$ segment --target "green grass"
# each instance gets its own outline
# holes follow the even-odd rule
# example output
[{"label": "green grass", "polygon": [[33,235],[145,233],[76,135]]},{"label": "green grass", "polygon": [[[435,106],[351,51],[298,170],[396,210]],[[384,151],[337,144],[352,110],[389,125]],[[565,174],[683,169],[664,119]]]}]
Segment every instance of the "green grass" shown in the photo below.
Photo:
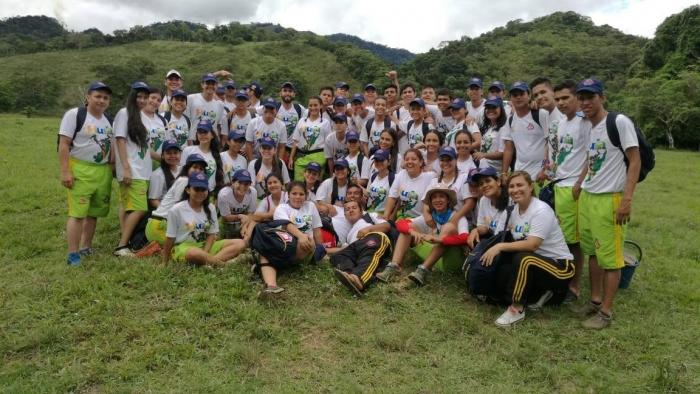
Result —
[{"label": "green grass", "polygon": [[59,119],[0,116],[0,157],[3,173],[0,183],[0,262],[0,392],[209,392],[370,392],[696,392],[700,391],[698,289],[700,281],[698,228],[700,221],[700,157],[699,153],[658,151],[657,168],[637,190],[629,236],[644,245],[646,255],[629,289],[619,293],[613,326],[601,332],[582,331],[579,319],[565,308],[549,308],[508,331],[492,325],[501,309],[479,304],[467,297],[459,276],[437,274],[427,288],[411,289],[380,285],[372,288],[364,299],[355,300],[335,282],[328,265],[303,267],[281,277],[280,284],[288,290],[283,298],[272,303],[256,299],[258,288],[242,265],[213,270],[174,265],[159,268],[154,260],[122,261],[109,255],[118,238],[116,200],[109,218],[99,221],[95,245],[100,253],[75,269],[65,265],[65,196],[59,181],[54,139]]}]

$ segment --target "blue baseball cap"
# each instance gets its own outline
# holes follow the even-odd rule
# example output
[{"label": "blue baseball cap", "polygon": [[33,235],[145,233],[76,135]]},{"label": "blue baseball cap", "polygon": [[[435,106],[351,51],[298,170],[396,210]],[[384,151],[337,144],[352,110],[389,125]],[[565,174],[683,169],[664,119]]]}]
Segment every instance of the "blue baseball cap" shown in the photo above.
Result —
[{"label": "blue baseball cap", "polygon": [[457,155],[457,153],[454,147],[450,146],[445,146],[439,149],[439,157],[444,156],[449,156],[452,160],[456,159]]},{"label": "blue baseball cap", "polygon": [[359,93],[357,93],[352,96],[351,102],[364,102],[365,100],[363,95]]},{"label": "blue baseball cap", "polygon": [[503,101],[502,98],[495,96],[490,96],[485,102],[485,106],[489,106],[500,107],[503,105]]},{"label": "blue baseball cap", "polygon": [[338,167],[345,168],[349,168],[349,164],[347,160],[345,159],[340,159],[334,162],[334,170],[340,168]]},{"label": "blue baseball cap", "polygon": [[340,122],[347,123],[347,116],[344,114],[335,114],[333,117],[333,121],[336,122]]},{"label": "blue baseball cap", "polygon": [[244,169],[240,169],[235,171],[232,177],[234,181],[245,182],[251,182],[252,178],[248,170]]},{"label": "blue baseball cap", "polygon": [[197,125],[197,130],[203,130],[209,132],[213,132],[213,127],[211,122],[205,119],[202,119]]},{"label": "blue baseball cap", "polygon": [[306,165],[305,170],[315,171],[319,173],[322,171],[322,167],[316,162],[310,162]]},{"label": "blue baseball cap", "polygon": [[589,92],[597,94],[603,94],[603,86],[602,82],[594,79],[588,79],[581,81],[576,87],[576,93],[585,92]]},{"label": "blue baseball cap", "polygon": [[498,177],[498,173],[496,169],[492,167],[488,166],[489,167],[481,168],[476,172],[472,174],[468,177],[467,182],[472,183],[478,182],[479,179],[483,177],[491,177],[496,178]]},{"label": "blue baseball cap", "polygon": [[390,155],[389,151],[383,149],[379,149],[375,151],[373,155],[373,159],[376,161],[384,161],[389,159]]},{"label": "blue baseball cap", "polygon": [[414,98],[409,104],[409,108],[410,106],[410,105],[414,105],[414,104],[418,105],[422,108],[425,108],[425,101],[420,98]]},{"label": "blue baseball cap", "polygon": [[187,94],[184,90],[180,89],[177,89],[172,92],[171,98],[178,97],[182,97],[187,98]]},{"label": "blue baseball cap", "polygon": [[500,90],[500,91],[504,91],[505,89],[505,84],[500,81],[496,80],[497,81],[492,81],[488,89],[491,90],[492,88],[496,88]]},{"label": "blue baseball cap", "polygon": [[235,95],[235,98],[249,100],[249,98],[245,90],[238,90]]},{"label": "blue baseball cap", "polygon": [[281,89],[286,88],[288,88],[292,90],[296,91],[296,89],[293,83],[289,81],[285,81],[281,86]]},{"label": "blue baseball cap", "polygon": [[338,97],[335,97],[333,102],[333,106],[338,106],[340,105],[347,106],[347,102],[348,103],[346,98],[340,96],[336,96]]},{"label": "blue baseball cap", "polygon": [[481,79],[479,78],[473,77],[469,79],[469,82],[468,87],[475,86],[479,86],[477,87],[481,88],[483,87],[483,83]]},{"label": "blue baseball cap", "polygon": [[268,137],[264,137],[259,140],[259,145],[260,143],[261,147],[273,147],[273,148],[277,145],[275,141],[272,138]]},{"label": "blue baseball cap", "polygon": [[344,81],[339,81],[341,82],[337,82],[335,85],[336,88],[343,88],[347,90],[349,90],[349,85],[348,83]]},{"label": "blue baseball cap", "polygon": [[233,130],[228,132],[228,139],[231,140],[235,141],[236,140],[245,139],[245,134],[243,131],[237,130]]},{"label": "blue baseball cap", "polygon": [[345,138],[346,142],[355,141],[359,141],[359,135],[357,132],[353,131],[348,131],[345,136]]},{"label": "blue baseball cap", "polygon": [[528,92],[529,88],[528,84],[522,81],[516,81],[510,86],[509,93],[517,90],[518,91]]},{"label": "blue baseball cap", "polygon": [[372,89],[376,91],[377,90],[376,85],[372,84],[374,83],[369,83],[364,86],[364,91],[370,90]]},{"label": "blue baseball cap", "polygon": [[234,81],[230,80],[226,82],[224,86],[227,89],[236,89],[236,86]]},{"label": "blue baseball cap", "polygon": [[456,109],[462,109],[466,108],[466,104],[464,100],[460,98],[455,98],[451,103],[449,107],[449,108]]},{"label": "blue baseball cap", "polygon": [[112,91],[110,87],[104,83],[100,81],[93,81],[88,87],[88,92],[90,92],[98,90],[104,90],[108,92],[110,94],[112,94]]},{"label": "blue baseball cap", "polygon": [[194,163],[200,163],[204,165],[206,168],[208,164],[203,156],[197,153],[192,153],[194,154],[191,154],[187,157],[186,162],[187,164]]},{"label": "blue baseball cap", "polygon": [[204,173],[200,171],[194,171],[189,177],[188,182],[188,186],[193,187],[198,187],[208,189],[209,185],[208,179]]},{"label": "blue baseball cap", "polygon": [[162,147],[162,151],[164,152],[171,149],[176,149],[182,151],[182,149],[178,143],[174,140],[166,140],[165,142],[164,140]]},{"label": "blue baseball cap", "polygon": [[211,73],[207,73],[201,76],[201,82],[217,82],[217,78]]},{"label": "blue baseball cap", "polygon": [[262,105],[266,108],[270,108],[277,109],[278,104],[276,100],[275,99],[271,97],[268,97],[263,101]]},{"label": "blue baseball cap", "polygon": [[136,81],[131,84],[131,89],[136,90],[144,90],[149,91],[150,89],[150,87],[145,83],[141,81]]},{"label": "blue baseball cap", "polygon": [[261,96],[263,91],[263,88],[258,81],[253,81],[249,84],[248,88],[253,90],[254,91],[256,96]]}]

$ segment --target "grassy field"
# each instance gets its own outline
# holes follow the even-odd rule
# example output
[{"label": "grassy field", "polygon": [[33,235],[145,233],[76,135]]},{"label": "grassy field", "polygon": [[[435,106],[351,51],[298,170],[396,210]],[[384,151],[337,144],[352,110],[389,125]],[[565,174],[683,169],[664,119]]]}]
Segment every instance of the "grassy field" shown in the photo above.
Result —
[{"label": "grassy field", "polygon": [[619,293],[613,326],[601,332],[582,331],[579,319],[565,308],[549,308],[507,331],[493,325],[501,309],[478,304],[466,295],[460,277],[437,274],[429,285],[418,290],[378,285],[361,300],[354,299],[336,283],[327,265],[303,267],[281,278],[280,284],[288,289],[284,297],[273,302],[257,300],[258,284],[250,281],[247,267],[235,266],[212,270],[173,265],[159,268],[154,260],[120,261],[109,254],[119,237],[115,198],[111,215],[99,222],[95,245],[100,253],[75,269],[65,265],[65,196],[59,181],[54,136],[60,119],[0,116],[0,159],[4,175],[0,183],[0,245],[0,392],[403,392],[700,392],[699,302],[700,154],[696,153],[659,151],[657,168],[637,190],[629,236],[644,245],[646,254],[630,288]]}]

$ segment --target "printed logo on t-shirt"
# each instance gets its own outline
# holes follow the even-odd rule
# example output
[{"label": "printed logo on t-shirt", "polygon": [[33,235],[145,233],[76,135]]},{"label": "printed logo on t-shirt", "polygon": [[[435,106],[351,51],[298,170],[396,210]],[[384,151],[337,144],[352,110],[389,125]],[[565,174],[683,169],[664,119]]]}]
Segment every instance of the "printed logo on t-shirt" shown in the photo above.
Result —
[{"label": "printed logo on t-shirt", "polygon": [[278,132],[274,130],[269,131],[267,130],[256,130],[255,132],[256,140],[260,140],[266,137],[268,137],[277,143],[279,143],[279,137],[280,137]]},{"label": "printed logo on t-shirt", "polygon": [[514,234],[514,239],[518,240],[526,238],[529,233],[530,229],[530,225],[528,221],[524,223],[525,224],[512,226],[512,230]]},{"label": "printed logo on t-shirt", "polygon": [[378,186],[371,186],[369,193],[369,199],[370,203],[368,209],[369,211],[373,211],[377,210],[380,206],[386,199],[387,191],[384,187]]},{"label": "printed logo on t-shirt", "polygon": [[172,121],[167,125],[167,129],[171,134],[170,138],[174,139],[182,149],[186,145],[188,137],[189,131],[186,127],[186,123],[182,123],[178,124],[177,122]]},{"label": "printed logo on t-shirt", "polygon": [[409,144],[412,149],[415,145],[423,142],[423,135],[422,131],[418,132],[413,132],[409,134]]},{"label": "printed logo on t-shirt", "polygon": [[211,123],[214,124],[217,118],[217,114],[215,111],[211,110],[205,110],[201,108],[197,108],[195,111],[195,115],[197,119],[197,123],[198,123],[202,120],[207,120]]},{"label": "printed logo on t-shirt", "polygon": [[108,159],[111,146],[111,137],[113,134],[113,129],[110,127],[100,127],[90,124],[85,127],[85,132],[94,143],[99,147],[100,151],[93,156],[94,163],[101,163]]},{"label": "printed logo on t-shirt", "polygon": [[589,155],[587,180],[591,180],[602,167],[606,159],[607,154],[606,143],[598,138],[597,140],[590,145],[589,150]]},{"label": "printed logo on t-shirt", "polygon": [[197,223],[189,222],[185,224],[189,232],[189,236],[196,242],[202,242],[206,240],[207,232],[210,228],[210,224],[208,220],[204,223]]},{"label": "printed logo on t-shirt", "polygon": [[304,215],[298,216],[294,215],[292,218],[292,222],[296,225],[299,230],[304,233],[310,230],[312,225],[312,216],[310,215]]},{"label": "printed logo on t-shirt", "polygon": [[488,225],[490,230],[495,233],[497,231],[499,222],[497,218],[488,218],[488,217],[486,218],[489,223],[489,225]]},{"label": "printed logo on t-shirt", "polygon": [[349,150],[346,148],[340,148],[335,152],[334,157],[334,161],[337,161],[344,158],[349,154]]},{"label": "printed logo on t-shirt", "polygon": [[321,132],[320,126],[309,126],[304,128],[304,137],[306,141],[305,149],[308,150],[314,145]]},{"label": "printed logo on t-shirt", "polygon": [[165,129],[161,127],[157,128],[150,129],[151,141],[150,146],[153,151],[156,152],[160,149],[164,141],[165,133]]},{"label": "printed logo on t-shirt", "polygon": [[411,211],[417,205],[418,199],[418,192],[411,190],[410,191],[403,190],[400,194],[401,205],[399,209],[399,216],[406,217],[409,211]]},{"label": "printed logo on t-shirt", "polygon": [[570,134],[566,134],[559,139],[558,153],[556,157],[556,165],[558,166],[562,164],[571,153],[573,150],[573,146],[574,142],[573,138]]},{"label": "printed logo on t-shirt", "polygon": [[290,137],[294,131],[299,120],[299,119],[296,115],[292,116],[288,115],[285,115],[278,118],[279,119],[283,122],[284,122],[287,130],[287,136]]}]

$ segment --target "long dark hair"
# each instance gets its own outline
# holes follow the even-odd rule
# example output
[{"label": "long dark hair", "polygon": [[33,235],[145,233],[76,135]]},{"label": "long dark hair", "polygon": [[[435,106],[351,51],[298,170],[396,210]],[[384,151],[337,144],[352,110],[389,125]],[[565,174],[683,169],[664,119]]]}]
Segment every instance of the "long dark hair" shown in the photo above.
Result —
[{"label": "long dark hair", "polygon": [[148,141],[148,131],[143,124],[141,117],[141,111],[137,103],[138,94],[142,92],[149,94],[148,92],[141,89],[132,89],[127,99],[126,106],[128,119],[127,120],[127,134],[129,139],[143,148],[147,147]]},{"label": "long dark hair", "polygon": [[[209,205],[209,198],[211,194],[207,187],[207,197],[202,206],[207,218],[207,223],[208,221],[211,225],[213,223],[211,212]],[[180,201],[189,200],[189,195],[187,192],[188,187],[189,189],[189,185],[188,185],[183,192],[182,196]]]},{"label": "long dark hair", "polygon": [[[210,152],[211,152],[216,164],[215,181],[216,186],[214,191],[218,193],[218,190],[224,185],[224,180],[223,165],[220,152],[221,150],[221,146],[218,137],[215,132],[211,131],[212,137],[210,144]],[[195,136],[194,145],[199,145],[199,140]]]},{"label": "long dark hair", "polygon": [[392,147],[390,150],[390,158],[389,169],[395,173],[397,172],[398,147],[398,136],[396,131],[392,128],[385,128],[380,134],[386,133],[390,135],[393,141]]},{"label": "long dark hair", "polygon": [[170,169],[168,164],[164,161],[161,153],[160,167],[164,175],[164,176],[166,183],[166,190],[170,189],[170,188],[174,182],[175,178],[172,173]]},{"label": "long dark hair", "polygon": [[488,118],[484,114],[482,123],[480,126],[480,130],[482,134],[486,133],[490,127],[494,127],[494,131],[498,132],[505,124],[507,119],[505,110],[503,104],[499,105],[500,110],[500,114],[496,121],[496,123],[494,126]]}]

